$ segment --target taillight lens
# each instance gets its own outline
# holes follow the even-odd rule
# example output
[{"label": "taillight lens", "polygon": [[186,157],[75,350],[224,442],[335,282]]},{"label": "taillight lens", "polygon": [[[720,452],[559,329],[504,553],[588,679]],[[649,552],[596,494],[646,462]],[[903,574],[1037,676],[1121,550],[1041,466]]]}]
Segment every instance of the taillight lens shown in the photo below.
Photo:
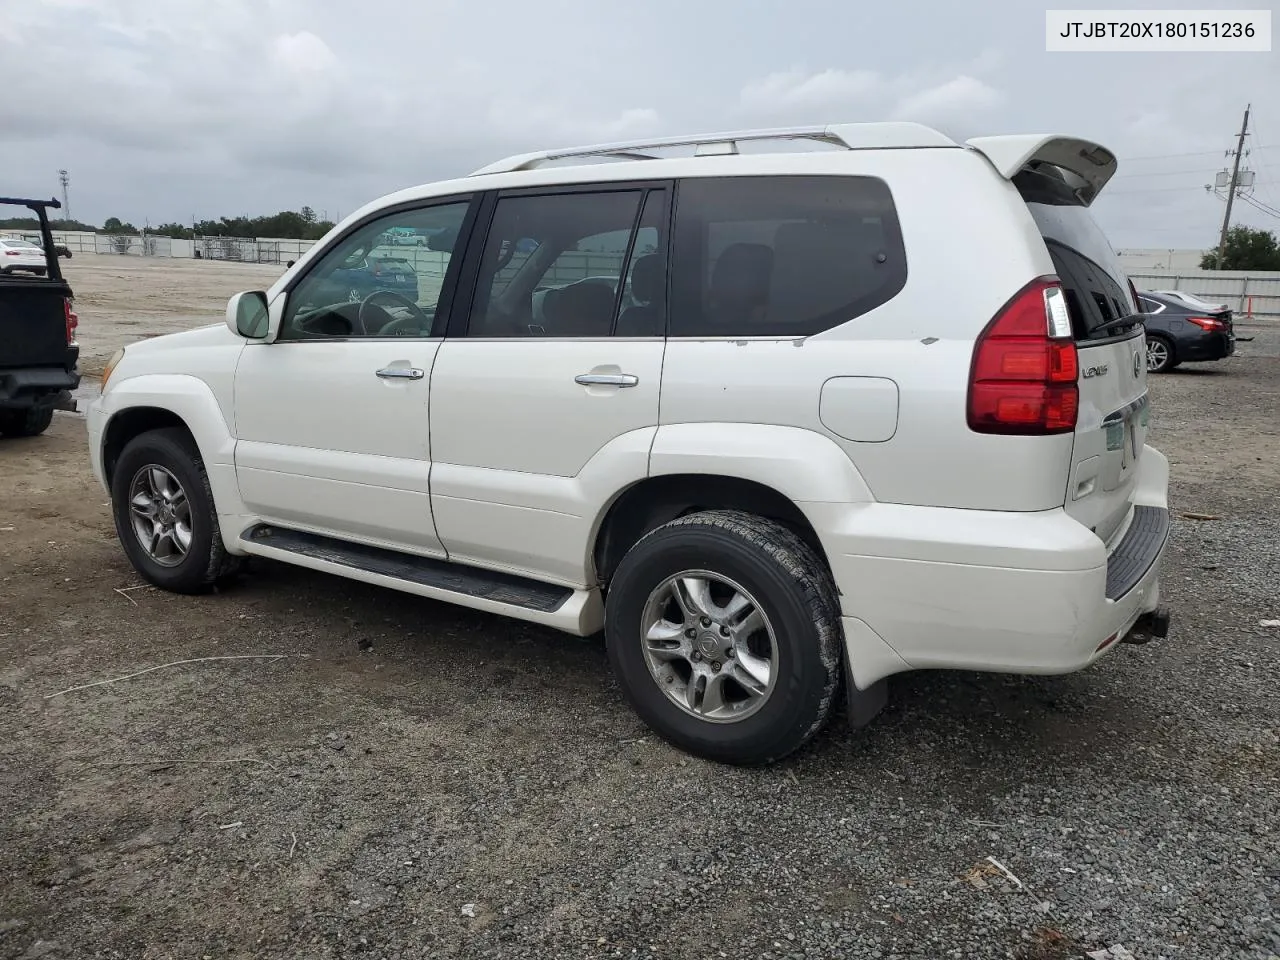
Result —
[{"label": "taillight lens", "polygon": [[1226,330],[1226,323],[1219,319],[1204,317],[1186,317],[1187,322],[1194,324],[1207,332],[1220,332]]},{"label": "taillight lens", "polygon": [[78,317],[72,308],[72,302],[70,298],[64,298],[64,309],[66,328],[66,342],[68,346],[76,345],[76,332],[78,325]]},{"label": "taillight lens", "polygon": [[13,250],[6,250],[4,255],[17,257],[23,255],[21,251]]},{"label": "taillight lens", "polygon": [[967,417],[970,428],[976,432],[994,434],[1041,435],[1074,431],[1079,407],[1077,354],[1062,286],[1056,277],[1041,277],[1025,286],[995,316],[976,342],[969,387]]}]

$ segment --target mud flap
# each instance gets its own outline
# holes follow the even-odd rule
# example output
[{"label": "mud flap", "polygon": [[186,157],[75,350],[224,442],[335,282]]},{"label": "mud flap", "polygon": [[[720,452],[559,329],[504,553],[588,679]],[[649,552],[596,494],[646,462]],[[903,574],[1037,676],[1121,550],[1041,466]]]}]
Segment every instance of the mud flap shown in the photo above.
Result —
[{"label": "mud flap", "polygon": [[859,730],[869,725],[882,710],[887,703],[887,690],[888,678],[882,678],[865,689],[859,689],[856,685],[848,662],[848,658],[844,656],[843,661],[845,699],[847,719],[851,729]]}]

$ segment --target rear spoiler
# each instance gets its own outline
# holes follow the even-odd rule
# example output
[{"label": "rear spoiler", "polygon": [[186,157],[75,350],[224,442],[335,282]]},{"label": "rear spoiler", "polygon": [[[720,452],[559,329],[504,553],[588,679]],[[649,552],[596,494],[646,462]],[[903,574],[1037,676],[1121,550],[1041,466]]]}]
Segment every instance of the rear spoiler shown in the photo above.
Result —
[{"label": "rear spoiler", "polygon": [[58,281],[63,279],[53,239],[47,212],[48,209],[60,209],[62,205],[56,198],[45,200],[0,197],[0,205],[12,205],[23,206],[31,210],[37,215],[43,247],[46,257],[47,271],[46,275],[51,279]]},{"label": "rear spoiler", "polygon": [[1090,205],[1115,173],[1118,165],[1115,155],[1102,146],[1086,140],[1058,135],[1009,135],[969,139],[965,146],[983,155],[1005,179],[1011,179],[1022,170],[1046,164],[1073,174],[1084,183],[1076,187],[1076,194],[1085,206]]}]

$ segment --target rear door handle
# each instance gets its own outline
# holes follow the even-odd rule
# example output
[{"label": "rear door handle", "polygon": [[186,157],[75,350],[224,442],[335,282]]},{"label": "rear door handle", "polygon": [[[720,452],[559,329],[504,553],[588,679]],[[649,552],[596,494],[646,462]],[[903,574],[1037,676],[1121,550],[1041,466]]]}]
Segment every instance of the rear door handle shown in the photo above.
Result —
[{"label": "rear door handle", "polygon": [[575,382],[581,385],[609,385],[621,387],[633,387],[638,385],[639,380],[637,376],[628,374],[582,374],[575,377]]},{"label": "rear door handle", "polygon": [[425,371],[421,368],[399,367],[390,367],[376,370],[376,376],[383,379],[403,379],[418,380],[423,379],[425,375]]}]

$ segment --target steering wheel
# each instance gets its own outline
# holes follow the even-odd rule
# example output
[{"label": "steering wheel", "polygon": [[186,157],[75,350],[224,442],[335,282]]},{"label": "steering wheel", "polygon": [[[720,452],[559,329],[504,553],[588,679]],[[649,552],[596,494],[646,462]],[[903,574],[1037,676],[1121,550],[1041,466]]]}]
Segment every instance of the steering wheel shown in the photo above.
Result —
[{"label": "steering wheel", "polygon": [[[371,334],[373,330],[377,330],[377,336],[399,336],[404,329],[430,330],[433,321],[417,303],[398,293],[388,290],[378,290],[370,294],[361,302],[357,316],[360,325],[367,334]],[[405,318],[394,318],[375,301],[380,299],[392,300],[394,304],[407,308],[411,315]],[[383,318],[379,321],[375,315],[375,311]]]}]

